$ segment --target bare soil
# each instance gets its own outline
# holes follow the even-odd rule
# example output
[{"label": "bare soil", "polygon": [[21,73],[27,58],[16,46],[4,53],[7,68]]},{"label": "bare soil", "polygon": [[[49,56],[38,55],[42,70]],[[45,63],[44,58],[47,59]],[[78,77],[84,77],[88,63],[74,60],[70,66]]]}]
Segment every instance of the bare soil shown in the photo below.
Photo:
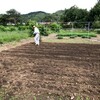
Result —
[{"label": "bare soil", "polygon": [[87,99],[89,96],[90,100],[100,100],[100,44],[85,44],[57,43],[52,43],[42,42],[40,46],[35,46],[33,42],[29,42],[31,43],[26,43],[22,45],[17,46],[16,48],[12,48],[8,50],[7,49],[0,52],[0,86],[1,90],[0,91],[0,95],[3,99],[4,100],[10,100],[11,97],[16,97],[16,99],[14,100],[89,100]]}]

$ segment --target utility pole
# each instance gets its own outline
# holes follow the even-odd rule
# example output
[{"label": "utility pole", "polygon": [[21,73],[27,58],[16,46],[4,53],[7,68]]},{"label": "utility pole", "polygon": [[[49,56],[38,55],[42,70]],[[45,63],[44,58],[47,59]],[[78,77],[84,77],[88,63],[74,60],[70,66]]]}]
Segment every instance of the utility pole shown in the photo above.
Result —
[{"label": "utility pole", "polygon": [[90,30],[90,22],[88,22],[88,33]]},{"label": "utility pole", "polygon": [[72,28],[72,32],[74,28],[74,22],[71,22]]}]

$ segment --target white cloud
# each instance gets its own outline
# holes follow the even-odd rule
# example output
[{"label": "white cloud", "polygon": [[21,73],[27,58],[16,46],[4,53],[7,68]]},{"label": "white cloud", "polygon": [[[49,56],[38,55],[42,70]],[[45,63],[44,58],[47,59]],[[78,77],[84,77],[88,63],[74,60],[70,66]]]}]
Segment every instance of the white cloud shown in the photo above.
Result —
[{"label": "white cloud", "polygon": [[4,13],[9,10],[11,9],[15,9],[16,10],[22,14],[23,14],[35,11],[44,11],[50,13],[52,13],[58,10],[62,10],[66,8],[66,9],[71,7],[75,5],[79,7],[80,8],[87,9],[89,10],[96,4],[97,0],[1,0],[0,3],[0,13]]}]

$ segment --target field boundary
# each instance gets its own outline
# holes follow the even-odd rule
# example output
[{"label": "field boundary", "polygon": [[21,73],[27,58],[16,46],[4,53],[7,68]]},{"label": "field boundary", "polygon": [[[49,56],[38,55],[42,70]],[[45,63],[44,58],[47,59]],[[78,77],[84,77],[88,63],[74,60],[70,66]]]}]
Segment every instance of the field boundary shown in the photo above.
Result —
[{"label": "field boundary", "polygon": [[[100,44],[100,35],[96,35],[98,36],[90,39],[83,39],[79,37],[75,38],[76,39],[71,39],[68,37],[61,39],[57,39],[57,35],[56,37],[57,34],[51,34],[48,36],[41,36],[42,40],[41,38],[42,42],[47,42],[60,43],[76,43],[89,44]],[[4,50],[7,50],[11,48],[16,48],[14,47],[20,46],[27,43],[34,42],[34,38],[32,36],[31,38],[25,39],[23,39],[17,42],[13,41],[15,42],[11,42],[4,44],[0,44],[0,52]]]}]

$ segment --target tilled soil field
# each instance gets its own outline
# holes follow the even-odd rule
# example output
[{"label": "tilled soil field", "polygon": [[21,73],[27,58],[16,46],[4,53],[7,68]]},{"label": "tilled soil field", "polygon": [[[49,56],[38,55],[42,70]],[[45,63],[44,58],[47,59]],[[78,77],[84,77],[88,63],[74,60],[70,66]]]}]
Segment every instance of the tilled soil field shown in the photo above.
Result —
[{"label": "tilled soil field", "polygon": [[0,54],[0,98],[4,98],[1,100],[13,100],[10,98],[14,98],[14,100],[100,100],[100,45],[98,44],[74,44],[54,43],[41,43],[41,45],[40,46],[36,46],[32,43],[28,43],[21,46],[16,47],[9,50],[2,51]]}]

